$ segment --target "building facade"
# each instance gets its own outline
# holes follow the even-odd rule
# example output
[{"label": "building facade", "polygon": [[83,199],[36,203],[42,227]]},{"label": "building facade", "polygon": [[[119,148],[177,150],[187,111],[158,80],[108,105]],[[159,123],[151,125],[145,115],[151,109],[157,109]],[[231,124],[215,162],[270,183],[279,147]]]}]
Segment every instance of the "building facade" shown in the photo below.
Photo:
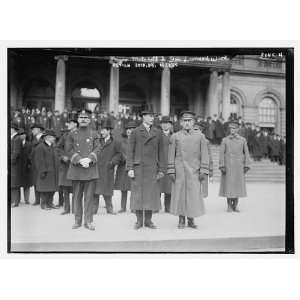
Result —
[{"label": "building facade", "polygon": [[216,115],[222,115],[226,121],[231,114],[237,117],[241,116],[244,120],[275,131],[275,132],[285,136],[285,97],[286,93],[285,58],[267,59],[257,55],[241,55],[228,58],[224,56],[215,58],[205,57],[141,57],[81,55],[81,52],[74,50],[68,53],[43,49],[34,52],[11,49],[8,54],[8,64],[9,86],[8,90],[9,102],[12,109],[24,107],[35,108],[44,106],[50,110],[76,109],[86,107],[93,109],[98,105],[103,110],[116,112],[123,111],[137,113],[143,109],[148,108],[163,115],[176,114],[185,109],[193,110],[197,115],[204,117]]}]

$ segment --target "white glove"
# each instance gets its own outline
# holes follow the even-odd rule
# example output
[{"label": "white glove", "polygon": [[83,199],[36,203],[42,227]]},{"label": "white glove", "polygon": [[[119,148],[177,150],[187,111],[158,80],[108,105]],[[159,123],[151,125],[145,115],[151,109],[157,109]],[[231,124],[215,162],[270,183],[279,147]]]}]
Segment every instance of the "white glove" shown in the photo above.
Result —
[{"label": "white glove", "polygon": [[135,177],[134,170],[129,170],[128,173],[128,177],[133,178]]}]

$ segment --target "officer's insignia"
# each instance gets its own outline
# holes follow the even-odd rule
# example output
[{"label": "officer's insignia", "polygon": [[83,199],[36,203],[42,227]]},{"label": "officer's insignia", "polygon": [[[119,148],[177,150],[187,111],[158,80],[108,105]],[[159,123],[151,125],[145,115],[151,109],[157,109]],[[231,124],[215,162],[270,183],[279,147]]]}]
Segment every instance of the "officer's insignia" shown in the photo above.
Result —
[{"label": "officer's insignia", "polygon": [[89,143],[90,141],[89,137],[88,139],[87,137],[86,142]]}]

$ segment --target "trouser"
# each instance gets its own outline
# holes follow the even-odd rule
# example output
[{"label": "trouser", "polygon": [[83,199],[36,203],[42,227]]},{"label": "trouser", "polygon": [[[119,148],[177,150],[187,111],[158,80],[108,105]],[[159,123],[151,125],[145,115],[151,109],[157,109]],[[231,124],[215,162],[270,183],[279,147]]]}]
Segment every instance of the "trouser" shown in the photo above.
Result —
[{"label": "trouser", "polygon": [[238,198],[227,198],[227,203],[230,208],[234,210],[237,208],[238,202]]},{"label": "trouser", "polygon": [[20,201],[20,188],[11,188],[11,204],[18,205],[19,205]]},{"label": "trouser", "polygon": [[144,224],[148,224],[152,222],[152,211],[150,210],[136,210],[137,223],[143,224],[143,220],[144,220]]},{"label": "trouser", "polygon": [[128,191],[121,191],[121,208],[122,210],[126,210],[127,203],[127,199]]},{"label": "trouser", "polygon": [[59,186],[59,191],[58,189],[59,197],[59,201],[58,205],[61,206],[63,206],[64,202],[64,197],[63,186]]},{"label": "trouser", "polygon": [[37,191],[36,186],[34,186],[35,194],[35,204],[40,204],[40,199],[41,201],[40,196],[40,192]]},{"label": "trouser", "polygon": [[[70,213],[70,187],[65,186],[61,186],[62,193],[63,197],[63,199],[61,203],[63,203],[64,211],[65,212]],[[72,212],[74,212],[74,202],[72,199]]]},{"label": "trouser", "polygon": [[170,212],[170,208],[171,194],[167,193],[166,193],[164,195],[164,200],[165,212]]},{"label": "trouser", "polygon": [[[113,210],[112,200],[112,196],[103,195],[103,196],[105,203],[106,211],[108,212],[112,212]],[[99,207],[99,199],[100,195],[96,194],[94,195],[93,208],[93,214],[97,214]]]},{"label": "trouser", "polygon": [[53,199],[54,192],[40,192],[40,196],[41,208],[49,207],[53,205],[52,203]]},{"label": "trouser", "polygon": [[[93,221],[93,208],[95,185],[95,180],[91,180],[81,181],[74,180],[73,183],[73,195],[75,215],[75,223],[81,225],[82,223],[82,215],[84,214],[84,222],[85,224],[94,222]],[[83,212],[83,206],[82,199],[84,195],[84,213]]]},{"label": "trouser", "polygon": [[29,203],[30,189],[30,187],[23,187],[23,189],[24,199],[25,203]]}]

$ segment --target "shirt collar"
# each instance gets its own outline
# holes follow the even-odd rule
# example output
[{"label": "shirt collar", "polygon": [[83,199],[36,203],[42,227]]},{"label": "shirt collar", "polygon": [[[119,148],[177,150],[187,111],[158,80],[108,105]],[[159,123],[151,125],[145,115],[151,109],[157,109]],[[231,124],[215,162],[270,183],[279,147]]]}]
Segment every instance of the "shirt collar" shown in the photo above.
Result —
[{"label": "shirt collar", "polygon": [[50,148],[52,144],[46,140],[45,139],[45,142]]},{"label": "shirt collar", "polygon": [[13,137],[17,135],[17,132],[16,132],[11,135],[11,139],[13,139]]},{"label": "shirt collar", "polygon": [[143,125],[149,133],[149,130],[150,132],[151,127],[152,126],[145,123],[143,123]]}]

